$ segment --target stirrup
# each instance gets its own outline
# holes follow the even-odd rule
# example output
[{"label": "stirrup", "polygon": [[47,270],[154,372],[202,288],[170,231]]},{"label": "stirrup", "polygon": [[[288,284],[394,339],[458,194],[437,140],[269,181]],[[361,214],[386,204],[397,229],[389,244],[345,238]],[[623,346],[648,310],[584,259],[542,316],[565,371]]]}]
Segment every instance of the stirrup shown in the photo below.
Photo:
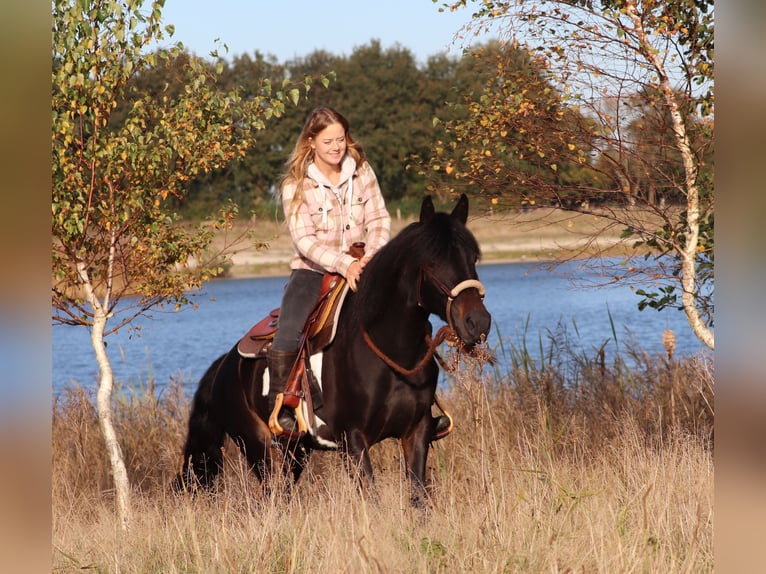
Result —
[{"label": "stirrup", "polygon": [[435,423],[433,432],[431,442],[437,441],[451,433],[454,428],[454,423],[451,416],[441,404],[437,397],[434,395],[434,405],[444,414],[434,417]]},{"label": "stirrup", "polygon": [[445,413],[445,415],[434,417],[435,423],[431,441],[433,442],[445,437],[452,432],[454,425],[451,416]]},{"label": "stirrup", "polygon": [[[298,399],[298,404],[293,410],[297,429],[293,430],[286,429],[280,424],[279,419],[280,413],[283,407],[284,397],[284,393],[279,393],[276,397],[275,402],[275,406],[270,414],[268,424],[269,428],[274,435],[278,437],[284,437],[290,439],[298,439],[305,435],[308,431],[308,427],[302,415],[302,400]],[[291,407],[284,406],[285,410]]]}]

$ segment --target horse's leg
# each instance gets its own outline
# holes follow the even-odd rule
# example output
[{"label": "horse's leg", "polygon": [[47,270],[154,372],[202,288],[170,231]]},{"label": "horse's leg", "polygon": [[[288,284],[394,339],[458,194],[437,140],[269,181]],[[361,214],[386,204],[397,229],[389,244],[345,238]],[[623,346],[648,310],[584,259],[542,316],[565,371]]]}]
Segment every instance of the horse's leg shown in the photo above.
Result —
[{"label": "horse's leg", "polygon": [[242,411],[230,413],[238,419],[234,427],[239,430],[234,440],[241,452],[245,457],[251,470],[261,482],[268,482],[272,471],[272,460],[271,451],[272,441],[271,434],[265,422],[258,416],[245,408],[243,403]]},{"label": "horse's leg", "polygon": [[193,399],[188,425],[188,431],[183,454],[182,471],[176,476],[173,485],[178,492],[193,491],[199,486],[206,488],[211,487],[215,478],[222,468],[223,460],[222,448],[225,437],[225,431],[222,425],[211,412],[212,389],[218,367],[223,357],[214,362],[202,378]]},{"label": "horse's leg", "polygon": [[290,451],[289,469],[292,474],[293,482],[296,483],[307,466],[311,451],[310,448],[306,447],[301,441],[294,446]]},{"label": "horse's leg", "polygon": [[277,475],[282,476],[291,475],[293,483],[297,482],[308,462],[310,451],[302,442],[288,444],[274,441],[272,434],[265,422],[253,412],[236,414],[236,416],[248,416],[249,422],[241,422],[236,426],[241,429],[235,441],[246,458],[251,469],[265,486],[268,493],[271,483]]},{"label": "horse's leg", "polygon": [[225,437],[225,432],[208,418],[204,416],[197,416],[191,415],[189,422],[189,429],[184,449],[182,471],[176,477],[175,486],[178,491],[195,490],[199,486],[210,488],[223,465],[223,457],[222,448]]},{"label": "horse's leg", "polygon": [[374,475],[369,453],[369,444],[361,432],[357,430],[355,430],[345,434],[344,438],[341,442],[341,453],[347,469],[351,477],[355,480],[361,491],[371,491],[374,484]]},{"label": "horse's leg", "polygon": [[424,418],[414,431],[401,439],[402,447],[407,469],[407,475],[411,491],[411,504],[415,507],[422,507],[428,499],[425,482],[426,466],[432,423],[430,415]]}]

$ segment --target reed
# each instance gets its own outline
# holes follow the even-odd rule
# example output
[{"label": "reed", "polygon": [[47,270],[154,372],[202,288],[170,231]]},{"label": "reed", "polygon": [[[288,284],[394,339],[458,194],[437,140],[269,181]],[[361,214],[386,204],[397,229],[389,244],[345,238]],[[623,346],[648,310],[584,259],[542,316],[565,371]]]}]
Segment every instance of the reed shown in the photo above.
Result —
[{"label": "reed", "polygon": [[455,432],[431,447],[428,472],[432,505],[425,511],[411,510],[399,445],[389,440],[371,450],[377,478],[375,493],[360,494],[343,469],[336,453],[317,452],[298,486],[283,484],[265,494],[230,443],[226,448],[226,467],[214,494],[192,498],[171,494],[168,486],[180,462],[190,392],[180,379],[158,389],[125,388],[115,401],[116,421],[135,494],[135,514],[128,536],[122,534],[115,520],[108,466],[91,398],[85,390],[73,387],[55,401],[53,416],[53,563],[55,572],[93,571],[98,572],[428,572],[713,572],[713,382],[711,357],[652,356],[627,344],[611,362],[596,350],[591,355],[568,348],[565,340],[551,339],[544,348],[546,361],[534,361],[522,349],[509,346],[497,352],[517,354],[506,369],[467,362],[450,378],[441,399],[456,421]]}]

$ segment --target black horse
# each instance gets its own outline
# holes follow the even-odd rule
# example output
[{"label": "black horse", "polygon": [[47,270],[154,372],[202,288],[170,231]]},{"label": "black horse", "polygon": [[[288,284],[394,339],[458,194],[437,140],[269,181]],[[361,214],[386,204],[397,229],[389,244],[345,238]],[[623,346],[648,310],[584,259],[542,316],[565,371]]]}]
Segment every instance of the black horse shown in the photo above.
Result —
[{"label": "black horse", "polygon": [[222,466],[222,445],[227,434],[236,442],[260,481],[268,478],[275,461],[297,481],[313,448],[337,448],[343,454],[349,470],[364,482],[372,479],[373,471],[369,455],[369,447],[387,438],[400,438],[412,488],[412,501],[417,504],[423,498],[428,447],[433,437],[435,419],[431,416],[439,370],[433,351],[439,337],[433,337],[429,314],[437,315],[448,324],[439,331],[448,330],[469,350],[487,337],[491,318],[483,303],[484,288],[478,280],[475,266],[481,252],[473,235],[467,230],[468,200],[463,194],[451,213],[436,212],[429,196],[422,203],[419,221],[406,227],[374,256],[366,266],[356,293],[349,292],[340,311],[335,340],[311,359],[311,369],[322,384],[322,406],[315,411],[320,426],[296,441],[275,438],[268,428],[266,359],[244,359],[234,348],[214,362],[202,378],[192,403],[182,471],[176,478],[177,488],[194,490],[198,485],[209,487]]}]

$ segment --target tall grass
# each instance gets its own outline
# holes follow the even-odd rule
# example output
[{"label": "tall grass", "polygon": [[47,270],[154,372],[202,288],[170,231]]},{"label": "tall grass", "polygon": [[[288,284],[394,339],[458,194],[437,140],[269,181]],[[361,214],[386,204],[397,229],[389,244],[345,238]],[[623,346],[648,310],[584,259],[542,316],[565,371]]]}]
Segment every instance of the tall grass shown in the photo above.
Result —
[{"label": "tall grass", "polygon": [[55,572],[350,572],[713,572],[713,477],[712,438],[714,413],[712,359],[702,356],[680,359],[653,356],[623,344],[623,355],[609,362],[596,350],[593,358],[554,339],[546,350],[544,361],[533,361],[521,347],[501,348],[507,369],[464,362],[441,399],[456,421],[455,431],[430,449],[428,472],[432,505],[425,511],[411,510],[400,449],[395,441],[384,442],[371,450],[377,478],[375,496],[359,494],[334,453],[315,452],[303,479],[293,488],[285,483],[266,495],[231,445],[226,446],[226,467],[214,494],[190,498],[171,494],[168,486],[179,465],[190,396],[179,379],[158,391],[124,389],[115,403],[118,430],[135,493],[135,516],[128,536],[121,533],[114,517],[109,469],[91,397],[83,389],[71,388],[55,402],[53,416],[53,563]]}]

